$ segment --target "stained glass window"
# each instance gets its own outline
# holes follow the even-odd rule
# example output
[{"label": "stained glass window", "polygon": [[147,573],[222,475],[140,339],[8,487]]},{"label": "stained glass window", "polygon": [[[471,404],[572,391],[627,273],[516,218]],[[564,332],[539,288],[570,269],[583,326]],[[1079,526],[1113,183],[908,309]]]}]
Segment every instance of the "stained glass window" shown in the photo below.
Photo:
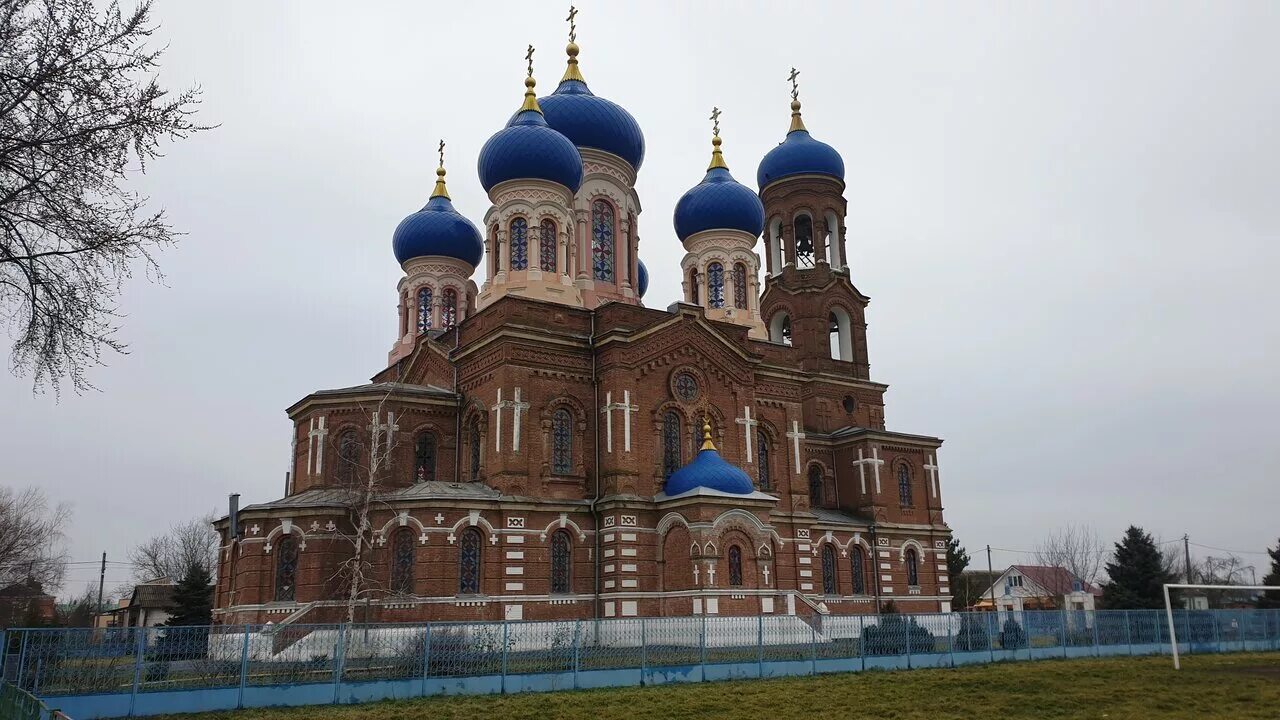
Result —
[{"label": "stained glass window", "polygon": [[738,309],[747,309],[748,307],[746,266],[740,262],[734,265],[733,276],[734,306]]},{"label": "stained glass window", "polygon": [[823,481],[821,467],[814,465],[810,467],[808,475],[809,485],[809,498],[811,507],[821,507],[823,500]]},{"label": "stained glass window", "polygon": [[551,593],[571,593],[571,540],[568,532],[564,530],[559,530],[552,534],[551,553]]},{"label": "stained glass window", "polygon": [[470,478],[473,482],[479,480],[481,455],[481,439],[478,424],[473,424],[470,429],[469,435],[470,455]]},{"label": "stained glass window", "polygon": [[414,481],[420,483],[435,480],[435,476],[437,443],[434,434],[428,432],[420,435],[417,440],[415,447]]},{"label": "stained glass window", "polygon": [[509,246],[510,254],[510,269],[514,271],[527,269],[528,263],[528,223],[523,217],[515,217],[510,224]]},{"label": "stained glass window", "polygon": [[360,451],[359,442],[355,430],[348,430],[339,437],[338,450],[337,478],[340,483],[351,484],[355,482],[360,458]]},{"label": "stained glass window", "polygon": [[722,308],[725,304],[724,270],[722,265],[716,262],[709,264],[707,270],[708,292],[709,307],[714,308]]},{"label": "stained glass window", "polygon": [[918,560],[916,551],[913,549],[908,549],[906,552],[907,577],[909,586],[919,586],[918,569]]},{"label": "stained glass window", "polygon": [[391,592],[398,594],[412,594],[414,587],[414,573],[415,537],[413,531],[407,527],[400,527],[394,534],[392,546]]},{"label": "stained glass window", "polygon": [[814,268],[814,255],[813,230],[811,218],[805,214],[795,217],[794,230],[797,266],[803,268]]},{"label": "stained glass window", "polygon": [[417,294],[417,328],[419,333],[432,329],[432,319],[431,315],[432,309],[433,291],[430,286],[425,286],[420,288]]},{"label": "stained glass window", "polygon": [[281,538],[276,546],[276,571],[274,600],[279,601],[294,601],[296,597],[296,587],[298,563],[298,546],[293,537],[288,535]]},{"label": "stained glass window", "polygon": [[698,396],[698,384],[696,379],[691,373],[683,372],[676,376],[674,386],[677,397],[685,401],[692,401]]},{"label": "stained glass window", "polygon": [[900,463],[898,467],[898,480],[900,500],[901,506],[912,506],[912,492],[910,471],[906,463]]},{"label": "stained glass window", "polygon": [[835,553],[832,544],[824,544],[822,553],[823,590],[825,594],[830,595],[838,594],[836,572]]},{"label": "stained glass window", "polygon": [[442,327],[446,329],[454,327],[457,321],[458,296],[456,290],[452,288],[448,288],[443,291],[441,307],[442,312],[441,323]]},{"label": "stained glass window", "polygon": [[541,223],[539,240],[540,268],[543,272],[555,273],[557,268],[557,258],[558,254],[556,225],[551,219],[544,219]]},{"label": "stained glass window", "polygon": [[673,411],[669,411],[664,415],[663,426],[663,459],[664,477],[668,477],[682,466],[681,445],[681,423],[679,415]]},{"label": "stained glass window", "polygon": [[731,545],[728,551],[729,581],[729,586],[740,586],[743,584],[742,573],[742,560],[741,549],[736,545]]},{"label": "stained glass window", "polygon": [[571,414],[566,408],[561,408],[554,411],[552,423],[552,472],[559,475],[568,474],[573,471],[572,454],[572,433],[573,419]]},{"label": "stained glass window", "polygon": [[615,216],[612,206],[604,200],[596,200],[592,206],[593,227],[592,256],[594,280],[610,282],[614,279],[615,233]]},{"label": "stained glass window", "polygon": [[459,541],[459,594],[480,594],[482,540],[480,531],[476,528],[470,527],[463,531]]},{"label": "stained glass window", "polygon": [[854,594],[865,594],[864,566],[863,551],[859,548],[855,547],[852,552],[851,563],[853,590]]},{"label": "stained glass window", "polygon": [[764,431],[757,430],[757,437],[758,480],[760,489],[765,490],[771,489],[771,481],[769,465],[770,455],[770,450],[767,436]]}]

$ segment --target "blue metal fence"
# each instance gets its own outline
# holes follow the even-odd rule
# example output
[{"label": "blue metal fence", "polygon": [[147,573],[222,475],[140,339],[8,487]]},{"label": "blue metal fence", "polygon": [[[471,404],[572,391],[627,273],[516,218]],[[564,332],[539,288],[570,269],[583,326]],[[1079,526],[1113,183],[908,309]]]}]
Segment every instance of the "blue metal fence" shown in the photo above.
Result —
[{"label": "blue metal fence", "polygon": [[[810,617],[797,616],[630,618],[545,622],[175,627],[106,629],[23,629],[0,632],[0,679],[60,707],[77,720],[250,707],[339,703],[440,694],[495,693],[811,674],[881,668],[945,667],[1010,660],[1169,653],[1169,630],[1163,610],[1137,610]],[[1280,610],[1176,611],[1175,624],[1180,654],[1280,650]]]}]

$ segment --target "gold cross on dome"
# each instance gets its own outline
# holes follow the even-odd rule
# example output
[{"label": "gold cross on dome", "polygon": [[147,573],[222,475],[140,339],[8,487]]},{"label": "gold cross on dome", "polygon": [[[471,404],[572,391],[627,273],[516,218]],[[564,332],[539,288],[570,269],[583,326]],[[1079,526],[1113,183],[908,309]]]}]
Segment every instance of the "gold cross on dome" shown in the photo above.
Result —
[{"label": "gold cross on dome", "polygon": [[532,60],[533,55],[536,49],[530,44],[528,47],[527,52],[525,58],[528,64],[528,76],[532,77],[533,73]]},{"label": "gold cross on dome", "polygon": [[718,136],[719,132],[719,128],[718,119],[722,113],[718,107],[713,107],[713,110],[709,118],[713,121],[713,135]]},{"label": "gold cross on dome", "polygon": [[792,91],[791,93],[793,100],[798,99],[798,90],[797,77],[800,73],[796,68],[792,67],[789,74],[788,79],[791,83],[792,87]]},{"label": "gold cross on dome", "polygon": [[443,160],[444,154],[445,142],[442,138],[439,143],[438,151],[439,155],[439,161],[440,167],[443,167]]},{"label": "gold cross on dome", "polygon": [[576,42],[576,17],[577,11],[576,7],[571,5],[568,16],[566,19],[570,24],[570,32],[569,36],[570,42]]}]

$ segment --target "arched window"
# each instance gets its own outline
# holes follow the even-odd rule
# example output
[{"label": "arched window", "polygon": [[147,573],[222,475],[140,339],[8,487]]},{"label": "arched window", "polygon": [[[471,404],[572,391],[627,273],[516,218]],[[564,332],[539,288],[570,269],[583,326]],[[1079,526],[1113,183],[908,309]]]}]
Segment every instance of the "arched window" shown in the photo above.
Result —
[{"label": "arched window", "polygon": [[557,261],[558,253],[556,224],[550,219],[544,219],[540,225],[539,247],[540,263],[540,269],[544,272],[555,273],[557,269]]},{"label": "arched window", "polygon": [[910,471],[908,466],[905,462],[898,465],[898,481],[900,500],[901,506],[911,506],[913,503]]},{"label": "arched window", "polygon": [[436,480],[436,466],[437,442],[433,433],[425,432],[418,436],[415,446],[414,481],[418,483]]},{"label": "arched window", "polygon": [[843,308],[836,307],[829,313],[829,337],[830,357],[837,360],[852,361],[853,355],[851,337],[851,318]]},{"label": "arched window", "polygon": [[696,269],[690,269],[689,274],[690,300],[693,304],[700,304],[700,291],[698,274]]},{"label": "arched window", "polygon": [[414,579],[415,533],[408,527],[400,527],[395,532],[392,544],[391,593],[404,595],[412,594],[414,589]]},{"label": "arched window", "polygon": [[824,594],[831,595],[838,594],[838,589],[836,571],[835,553],[832,545],[828,543],[823,545],[822,556],[823,588]]},{"label": "arched window", "polygon": [[918,569],[918,558],[915,549],[908,549],[905,555],[907,574],[908,586],[919,586]]},{"label": "arched window", "polygon": [[493,258],[493,273],[501,272],[501,254],[499,251],[499,227],[496,223],[491,230],[491,240],[488,254]]},{"label": "arched window", "polygon": [[479,479],[481,460],[481,437],[478,423],[473,423],[469,431],[470,459],[470,478],[472,482],[478,481]]},{"label": "arched window", "polygon": [[758,484],[761,490],[767,490],[771,489],[771,481],[769,464],[770,456],[770,451],[768,437],[764,431],[758,429],[757,435]]},{"label": "arched window", "polygon": [[276,560],[275,588],[274,597],[275,601],[294,601],[296,597],[296,588],[298,564],[298,546],[296,540],[289,534],[280,539],[276,545],[275,551],[277,555]]},{"label": "arched window", "polygon": [[419,333],[432,329],[432,319],[431,315],[432,309],[433,291],[430,286],[424,286],[418,290],[417,297],[417,329]]},{"label": "arched window", "polygon": [[458,297],[456,289],[448,288],[443,291],[441,307],[442,311],[441,322],[442,327],[446,329],[453,328],[457,322]]},{"label": "arched window", "polygon": [[862,549],[858,547],[854,547],[852,551],[851,560],[851,565],[853,589],[854,594],[865,594],[864,566],[864,558]]},{"label": "arched window", "polygon": [[780,217],[775,217],[770,220],[768,233],[766,237],[766,250],[768,254],[768,268],[770,273],[776,275],[782,273],[784,262],[782,247],[783,238],[782,231],[782,221]]},{"label": "arched window", "polygon": [[553,533],[551,545],[551,593],[571,593],[571,539],[568,531],[561,529]]},{"label": "arched window", "polygon": [[707,268],[708,295],[709,307],[714,308],[723,308],[725,303],[724,273],[723,266],[718,262],[712,262]]},{"label": "arched window", "polygon": [[480,594],[482,563],[481,555],[482,547],[482,539],[480,530],[472,526],[463,531],[459,540],[459,595]]},{"label": "arched window", "polygon": [[740,262],[734,265],[733,274],[733,281],[734,303],[735,308],[740,309],[747,309],[748,307],[746,266]]},{"label": "arched window", "polygon": [[511,221],[510,228],[509,248],[510,256],[510,269],[514,271],[528,269],[528,224],[526,219],[522,217],[516,217]]},{"label": "arched window", "polygon": [[785,344],[791,346],[791,331],[790,320],[788,314],[780,311],[775,313],[770,319],[768,329],[770,342]]},{"label": "arched window", "polygon": [[348,430],[339,437],[338,450],[337,478],[340,483],[351,484],[356,481],[358,467],[360,460],[360,449],[359,442],[355,430]]},{"label": "arched window", "polygon": [[794,232],[796,259],[797,267],[804,268],[813,268],[815,261],[815,254],[812,219],[807,215],[798,215],[794,221]]},{"label": "arched window", "polygon": [[728,551],[729,581],[729,585],[737,587],[743,585],[742,564],[742,555],[740,547],[736,545],[731,545]]},{"label": "arched window", "polygon": [[664,415],[663,424],[663,458],[664,478],[668,477],[683,465],[681,449],[681,423],[680,416],[674,411],[669,411]]},{"label": "arched window", "polygon": [[808,477],[810,506],[815,508],[822,506],[823,498],[823,481],[821,468],[817,465],[812,465],[809,470]]},{"label": "arched window", "polygon": [[593,275],[595,280],[610,282],[614,280],[615,226],[615,216],[612,206],[604,200],[596,200],[592,205],[593,230],[592,239],[592,255]]},{"label": "arched window", "polygon": [[552,473],[559,475],[569,474],[573,472],[572,452],[572,434],[573,418],[570,412],[563,407],[554,411],[552,423]]}]

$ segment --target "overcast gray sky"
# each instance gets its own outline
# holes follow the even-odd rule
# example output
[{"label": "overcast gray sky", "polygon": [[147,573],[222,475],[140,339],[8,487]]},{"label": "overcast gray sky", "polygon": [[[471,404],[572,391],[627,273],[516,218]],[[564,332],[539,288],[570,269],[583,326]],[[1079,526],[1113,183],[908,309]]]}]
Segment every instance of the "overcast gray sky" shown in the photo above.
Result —
[{"label": "overcast gray sky", "polygon": [[[1280,234],[1280,4],[1263,2],[1135,3],[612,3],[584,0],[579,15],[582,70],[594,91],[629,108],[646,132],[647,156],[639,177],[641,254],[653,277],[646,304],[660,308],[677,299],[680,246],[670,225],[674,201],[702,176],[709,154],[708,111],[721,106],[725,155],[737,179],[753,187],[756,163],[788,128],[787,69],[799,67],[806,125],[842,153],[847,165],[849,249],[854,281],[873,300],[868,312],[872,378],[889,384],[887,426],[947,439],[939,458],[947,521],[974,554],[984,545],[1029,550],[1051,529],[1069,523],[1091,523],[1111,542],[1132,522],[1168,540],[1186,532],[1205,546],[1260,552],[1280,536],[1277,434]],[[0,375],[0,451],[5,485],[35,485],[76,506],[69,537],[73,560],[123,559],[128,546],[193,515],[225,507],[228,492],[254,503],[280,496],[290,448],[285,407],[315,389],[357,384],[383,366],[396,326],[392,229],[431,192],[437,139],[447,138],[450,190],[457,208],[477,222],[488,205],[474,172],[477,150],[520,104],[525,45],[534,44],[539,91],[550,92],[563,70],[566,6],[544,3],[339,2],[161,2],[154,9],[168,50],[162,78],[170,87],[201,83],[206,93],[200,119],[222,126],[173,147],[137,183],[188,237],[161,257],[166,285],[132,280],[124,297],[122,337],[132,349],[92,374],[98,393],[32,396],[29,380]],[[96,582],[96,569],[80,566],[64,595]],[[1030,558],[997,552],[997,566]],[[129,575],[109,570],[108,588]]]}]

